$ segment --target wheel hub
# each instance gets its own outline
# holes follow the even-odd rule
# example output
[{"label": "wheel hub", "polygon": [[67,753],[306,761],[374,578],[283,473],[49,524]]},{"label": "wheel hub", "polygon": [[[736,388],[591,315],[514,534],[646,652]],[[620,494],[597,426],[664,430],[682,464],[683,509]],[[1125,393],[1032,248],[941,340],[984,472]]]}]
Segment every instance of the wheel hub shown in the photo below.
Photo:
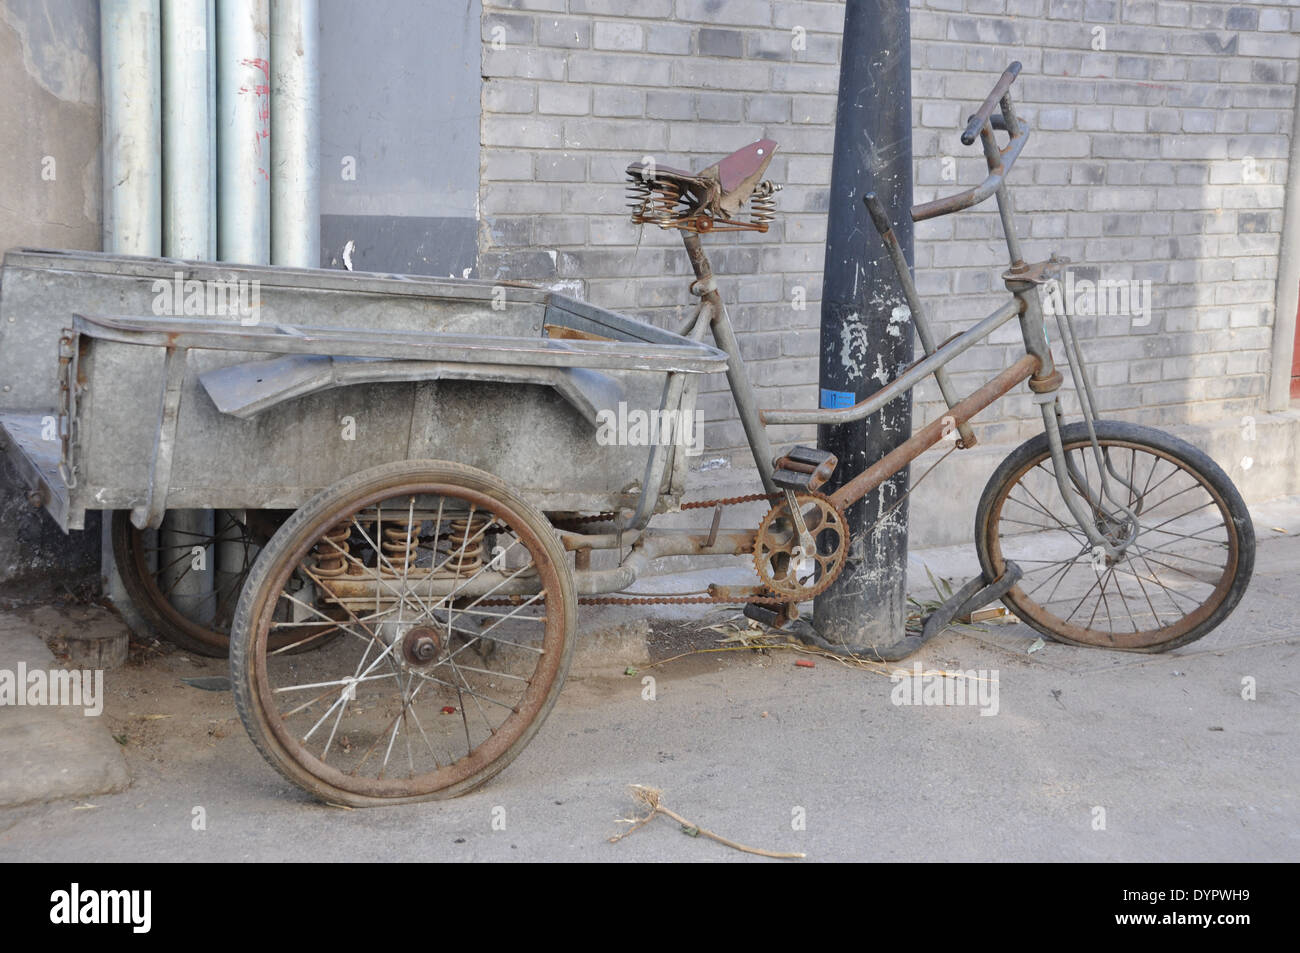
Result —
[{"label": "wheel hub", "polygon": [[441,655],[443,648],[442,635],[431,626],[419,625],[411,628],[401,638],[400,650],[403,659],[408,665],[420,667],[430,664]]}]

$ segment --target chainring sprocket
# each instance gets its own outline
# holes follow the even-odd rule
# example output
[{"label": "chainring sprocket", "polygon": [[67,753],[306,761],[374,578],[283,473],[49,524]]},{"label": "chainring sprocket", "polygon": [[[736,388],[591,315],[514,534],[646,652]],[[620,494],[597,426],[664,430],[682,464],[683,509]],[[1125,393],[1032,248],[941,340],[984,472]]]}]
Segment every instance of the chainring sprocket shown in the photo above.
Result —
[{"label": "chainring sprocket", "polygon": [[795,493],[795,499],[808,531],[816,544],[814,553],[803,554],[787,499],[781,499],[773,505],[761,522],[755,536],[754,553],[756,571],[763,586],[778,596],[791,602],[806,601],[826,590],[840,574],[846,561],[849,538],[845,514],[830,498],[812,493]]}]

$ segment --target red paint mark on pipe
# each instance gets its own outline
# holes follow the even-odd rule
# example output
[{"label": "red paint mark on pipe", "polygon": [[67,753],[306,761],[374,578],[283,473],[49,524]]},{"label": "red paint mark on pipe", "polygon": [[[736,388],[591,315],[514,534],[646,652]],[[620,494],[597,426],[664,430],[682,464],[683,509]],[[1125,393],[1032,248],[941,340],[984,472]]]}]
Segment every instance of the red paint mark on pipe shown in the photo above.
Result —
[{"label": "red paint mark on pipe", "polygon": [[[254,150],[260,161],[266,158],[262,140],[268,140],[270,133],[269,121],[270,117],[269,95],[270,91],[269,61],[259,58],[247,58],[240,60],[241,67],[252,68],[261,72],[265,78],[265,82],[259,82],[251,86],[241,86],[239,90],[240,94],[251,94],[258,96],[257,111],[259,126],[254,138]],[[258,171],[269,183],[269,174],[265,168],[259,165]]]}]

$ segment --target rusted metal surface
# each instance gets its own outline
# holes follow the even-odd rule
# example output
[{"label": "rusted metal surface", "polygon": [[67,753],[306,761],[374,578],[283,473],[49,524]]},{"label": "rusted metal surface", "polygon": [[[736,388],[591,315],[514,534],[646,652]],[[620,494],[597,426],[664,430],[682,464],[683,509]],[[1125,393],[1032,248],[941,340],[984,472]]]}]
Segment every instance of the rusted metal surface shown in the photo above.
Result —
[{"label": "rusted metal surface", "polygon": [[1063,382],[1063,374],[1057,369],[1050,374],[1041,377],[1037,374],[1030,377],[1027,384],[1033,392],[1041,394],[1054,392],[1060,388]]},{"label": "rusted metal surface", "polygon": [[[1030,130],[1028,124],[1017,117],[1010,99],[1009,90],[1020,70],[1020,63],[1013,63],[1002,75],[984,103],[970,120],[962,138],[964,144],[969,145],[973,143],[977,134],[982,138],[990,174],[980,185],[956,194],[913,206],[911,210],[912,220],[917,222],[969,208],[984,202],[1002,189],[1008,175],[1027,142]],[[1010,136],[1007,145],[999,150],[994,142],[993,133],[994,128],[1006,129]],[[1000,117],[993,116],[993,108],[1000,103],[1002,108]]]},{"label": "rusted metal surface", "polygon": [[766,424],[840,424],[864,419],[985,338],[999,327],[1020,314],[1021,302],[1013,299],[992,314],[895,378],[890,383],[867,399],[847,408],[822,408],[806,410],[763,410],[759,418]]},{"label": "rusted metal surface", "polygon": [[[1077,644],[1124,649],[1142,649],[1176,639],[1186,634],[1214,614],[1232,589],[1242,555],[1240,535],[1229,531],[1223,544],[1227,557],[1212,590],[1199,605],[1169,625],[1153,629],[1141,629],[1134,624],[1134,631],[1107,631],[1101,636],[1087,625],[1079,625],[1058,617],[1045,605],[1034,600],[1035,588],[1027,594],[1018,584],[1011,587],[1007,594],[1018,614],[1036,627],[1044,627]],[[1012,562],[1003,554],[998,525],[1002,510],[1022,477],[1040,464],[1041,460],[1030,460],[1002,485],[1008,489],[995,500],[987,524],[988,537],[986,543],[995,574],[1001,576]],[[1221,494],[1202,477],[1197,476],[1196,481],[1219,512],[1228,513],[1229,509]],[[1148,453],[1156,452],[1175,473],[1182,469],[1178,459],[1140,444],[1126,444]],[[1125,440],[1107,441],[1107,449],[1126,447]],[[1147,578],[1153,589],[1161,584],[1154,578]],[[1144,572],[1155,575],[1149,561]],[[1197,601],[1183,593],[1183,598],[1190,602]],[[1197,565],[1209,565],[1202,558]],[[1156,564],[1168,566],[1157,559]]]},{"label": "rusted metal surface", "polygon": [[[766,232],[775,212],[774,194],[780,187],[761,180],[777,147],[774,140],[761,139],[697,173],[675,169],[646,160],[629,165],[627,196],[633,222],[697,233],[746,230]],[[751,206],[748,222],[737,217],[746,201]]]},{"label": "rusted metal surface", "polygon": [[[941,418],[927,425],[900,446],[844,485],[829,498],[842,508],[852,505],[930,447],[939,442],[950,423]],[[949,415],[956,422],[966,422],[1039,369],[1039,360],[1031,355],[1025,355],[990,381],[952,408]]]},{"label": "rusted metal surface", "polygon": [[1048,260],[1032,263],[1020,262],[1000,276],[1012,291],[1016,290],[1016,283],[1025,282],[1037,285],[1048,283],[1054,279],[1059,272],[1071,262],[1070,258],[1053,254]]},{"label": "rusted metal surface", "polygon": [[[634,504],[650,515],[671,507],[684,486],[687,451],[683,441],[597,440],[601,413],[617,413],[623,405],[690,419],[701,374],[728,368],[729,355],[704,343],[650,328],[638,339],[636,322],[611,314],[604,330],[621,340],[484,337],[404,330],[242,326],[235,322],[162,317],[76,317],[59,359],[59,404],[47,414],[61,429],[62,491],[51,494],[65,529],[81,528],[85,509],[131,509],[139,523],[155,526],[165,509],[289,509],[358,468],[395,459],[436,458],[461,460],[502,475],[547,509],[602,510]],[[585,330],[598,322],[601,311],[585,306],[569,313]],[[578,468],[555,447],[582,448],[590,466]]]},{"label": "rusted metal surface", "polygon": [[775,479],[784,488],[811,492],[818,489],[830,479],[838,464],[838,459],[828,452],[806,447],[796,447],[774,461]]},{"label": "rusted metal surface", "polygon": [[[252,630],[249,657],[255,664],[242,663],[243,678],[236,689],[246,727],[252,719],[264,745],[273,743],[279,767],[287,760],[311,775],[306,786],[318,794],[322,784],[348,795],[352,803],[365,803],[366,798],[417,799],[438,792],[457,794],[457,786],[469,784],[498,758],[509,759],[511,749],[552,704],[569,657],[564,645],[573,635],[572,601],[565,566],[547,555],[547,544],[531,522],[501,499],[467,483],[449,484],[413,473],[382,486],[345,493],[326,505],[279,550],[249,608]],[[532,568],[532,592],[544,594],[536,602],[545,607],[535,649],[523,654],[530,660],[527,672],[512,672],[492,654],[461,660],[460,671],[502,672],[500,688],[483,700],[504,695],[507,700],[491,707],[501,722],[473,741],[466,723],[464,748],[445,753],[440,748],[407,770],[409,754],[403,753],[400,770],[385,771],[345,747],[324,745],[324,741],[302,736],[314,716],[292,724],[290,718],[304,707],[276,691],[279,679],[292,678],[292,669],[272,674],[272,638],[286,623],[277,618],[277,607],[294,594],[291,579],[340,524],[354,528],[360,538],[367,537],[362,524],[386,501],[391,511],[403,513],[418,499],[437,499],[458,512],[486,514],[519,540]],[[373,641],[377,650],[388,651],[388,640],[397,639],[389,653],[406,676],[409,668],[435,679],[435,687],[426,687],[425,696],[438,691],[436,671],[453,690],[454,713],[462,715],[472,693],[445,661],[449,649],[421,629],[453,631],[453,627],[439,617],[425,579],[413,581],[399,569],[387,584],[402,594],[401,609],[356,613],[345,607],[337,621],[354,638]],[[374,739],[387,766],[379,741],[395,735],[386,705],[404,714],[413,699],[395,679],[391,695],[381,697],[377,724],[389,727],[363,732]],[[346,668],[338,665],[327,673],[331,681],[354,675],[354,658]],[[358,705],[347,716],[359,725],[365,716]],[[457,596],[477,596],[466,587],[453,589]],[[394,626],[391,635],[380,628],[384,621]],[[404,730],[421,737],[413,723]],[[452,582],[469,580],[454,574]]]},{"label": "rusted metal surface", "polygon": [[[844,567],[849,543],[847,524],[842,508],[831,499],[816,494],[794,494],[796,510],[791,508],[789,499],[777,503],[765,516],[759,526],[754,543],[754,561],[757,574],[763,587],[791,602],[803,601],[814,598],[833,584]],[[812,544],[806,547],[800,533],[794,531],[792,513],[799,515]]]},{"label": "rusted metal surface", "polygon": [[1011,63],[999,78],[981,106],[970,118],[961,138],[962,143],[969,146],[991,118],[995,107],[1000,103],[1006,104],[1005,98],[1011,86],[1021,71],[1021,64],[1017,61]]},{"label": "rusted metal surface", "polygon": [[[918,292],[905,254],[893,230],[887,211],[875,192],[870,192],[863,198],[893,265],[907,301],[913,325],[922,346],[922,355],[915,364],[933,355],[936,351],[959,336],[955,334],[937,348],[927,314]],[[939,367],[934,370],[935,381],[946,404],[951,408],[957,401],[956,392],[949,378],[945,367]],[[969,426],[963,424],[959,430],[960,444],[964,449],[975,445],[975,437]],[[903,374],[912,369],[910,365],[898,374]]]}]

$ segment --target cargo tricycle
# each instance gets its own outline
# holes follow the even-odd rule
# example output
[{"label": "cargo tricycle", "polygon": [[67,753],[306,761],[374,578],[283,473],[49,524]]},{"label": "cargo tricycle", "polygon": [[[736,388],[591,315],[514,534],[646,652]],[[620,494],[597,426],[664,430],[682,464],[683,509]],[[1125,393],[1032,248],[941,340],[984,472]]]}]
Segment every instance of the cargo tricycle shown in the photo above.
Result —
[{"label": "cargo tricycle", "polygon": [[[972,417],[1023,382],[1042,411],[1043,433],[1014,450],[995,471],[978,504],[974,540],[982,571],[902,641],[866,654],[892,660],[913,651],[959,615],[998,598],[1038,633],[1066,643],[1129,651],[1162,652],[1206,635],[1234,609],[1251,577],[1255,542],[1244,502],[1222,469],[1192,445],[1153,429],[1100,419],[1069,314],[1056,314],[1061,350],[1073,373],[1081,419],[1067,423],[1059,396],[1064,380],[1048,343],[1039,290],[1065,263],[1023,260],[1006,181],[1031,132],[1012,104],[1013,63],[969,122],[962,141],[981,141],[989,175],[980,186],[909,209],[917,222],[997,199],[1009,255],[1007,302],[942,344],[935,340],[886,210],[872,193],[865,202],[893,263],[923,354],[878,391],[848,407],[760,410],[702,241],[715,231],[768,229],[778,188],[763,178],[777,144],[764,138],[697,173],[639,162],[628,167],[633,222],[680,231],[693,273],[694,311],[676,333],[544,289],[515,283],[372,275],[39,251],[7,254],[0,300],[4,444],[40,504],[65,531],[83,527],[87,510],[111,511],[122,578],[145,621],[189,649],[230,656],[235,703],[254,744],[283,776],[325,801],[360,806],[460,795],[499,773],[534,736],[558,697],[573,650],[578,606],[585,601],[731,603],[765,624],[817,641],[798,609],[833,584],[856,554],[846,510],[935,444],[973,447]],[[840,473],[833,455],[810,445],[773,451],[765,427],[861,422],[932,374],[949,409],[860,473]],[[683,502],[700,377],[725,372],[758,472],[752,495]],[[754,581],[658,596],[624,595],[657,559],[675,556],[745,558]],[[968,396],[957,395],[944,365],[1014,319],[1021,328],[1024,354]],[[220,315],[190,294],[223,282],[244,305],[243,289],[256,287],[256,305]],[[601,439],[613,416],[631,409],[649,412],[645,439]],[[763,500],[769,507],[757,525],[727,526],[731,507]],[[698,511],[698,529],[652,528],[656,513]]]}]

